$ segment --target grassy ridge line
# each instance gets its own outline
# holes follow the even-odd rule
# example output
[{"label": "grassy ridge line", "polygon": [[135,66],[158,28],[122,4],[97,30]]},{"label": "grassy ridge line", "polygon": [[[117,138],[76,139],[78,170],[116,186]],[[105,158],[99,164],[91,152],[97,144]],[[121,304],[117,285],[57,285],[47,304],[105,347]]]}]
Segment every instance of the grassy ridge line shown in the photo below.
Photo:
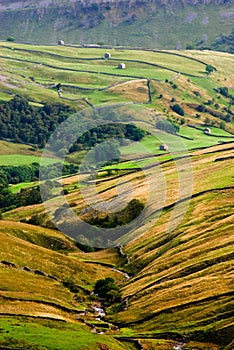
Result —
[{"label": "grassy ridge line", "polygon": [[[32,319],[41,319],[55,321],[62,322],[66,322],[66,321],[63,317],[56,315],[52,316],[54,315],[29,315],[25,313],[26,314],[18,313],[20,314],[14,313],[14,314],[6,312],[0,312],[0,316],[11,317],[9,316],[16,317],[26,317]],[[16,350],[17,348],[9,348],[4,347],[2,349],[7,350],[7,349],[12,350]],[[23,350],[22,349],[22,347],[21,347],[17,349]],[[0,345],[0,348],[1,350],[1,346]]]},{"label": "grassy ridge line", "polygon": [[[207,64],[206,62],[200,59],[194,57],[186,56],[186,55],[175,52],[162,50],[148,49],[143,48],[139,47],[134,47],[136,48],[125,46],[107,46],[109,45],[98,46],[92,45],[91,47],[87,45],[78,46],[72,45],[63,45],[66,47],[70,47],[78,49],[84,49],[82,48],[90,49],[94,49],[94,48],[103,50],[105,49],[109,49],[119,51],[125,50],[135,51],[152,52],[164,54],[169,55],[173,55],[179,57],[185,58],[189,60],[191,60],[206,66]],[[8,49],[12,48],[15,50],[20,50],[32,52],[36,53],[40,52],[44,54],[44,51],[35,50],[31,50],[18,48],[15,47],[16,43],[13,44],[8,46],[0,45],[1,46]],[[46,53],[54,55],[57,57],[68,58],[74,58],[76,57],[66,56],[60,55],[48,52],[45,52]],[[48,45],[47,48],[53,45]],[[55,45],[54,47],[58,48],[59,47]],[[36,46],[40,47],[40,44]],[[22,44],[17,44],[20,45],[24,45]],[[26,44],[29,45],[33,45],[31,44]],[[95,58],[91,58],[92,60]],[[88,58],[83,58],[86,59]]]},{"label": "grassy ridge line", "polygon": [[[165,70],[167,70],[171,72],[183,74],[183,75],[192,77],[201,78],[207,78],[207,76],[203,77],[205,76],[191,74],[181,71],[166,67],[161,65],[139,60],[129,59],[124,58],[125,63],[126,62],[130,62],[144,64],[154,67],[161,68]],[[62,58],[74,60],[78,61],[96,61],[100,60],[101,61],[105,61],[105,59],[100,57],[96,58],[74,58],[70,56],[63,56],[56,54],[47,52],[32,50],[22,49],[16,48],[13,50],[16,50],[24,52],[41,53],[47,55],[58,58]],[[190,59],[206,65],[206,64],[196,59],[190,58],[184,55],[177,55],[181,57]],[[113,61],[122,62],[123,59],[111,58],[107,60],[109,62]],[[154,80],[158,82],[161,82],[165,80],[153,79]],[[155,52],[161,52],[159,51],[152,51]],[[52,67],[47,65],[47,66],[51,68]],[[171,54],[175,55],[177,54],[175,54],[171,53]],[[4,58],[5,57],[1,56],[0,57]],[[89,73],[91,72],[87,71],[85,71]],[[130,76],[125,76],[128,77]]]},{"label": "grassy ridge line", "polygon": [[75,85],[71,85],[61,84],[61,87],[66,87],[71,88],[78,89],[82,91],[104,91],[124,84],[133,83],[140,81],[145,81],[148,79],[140,79],[138,80],[125,81],[121,82],[115,83],[105,87],[101,88],[87,88]]},{"label": "grassy ridge line", "polygon": [[0,232],[8,234],[10,233],[11,235],[31,243],[42,247],[60,252],[65,251],[63,252],[72,251],[79,251],[75,244],[72,240],[61,233],[59,231],[47,228],[43,228],[39,226],[32,225],[19,222],[15,222],[3,220],[0,223]]},{"label": "grassy ridge line", "polygon": [[[134,162],[132,161],[127,160],[121,161],[118,165],[106,166],[101,169],[101,171],[111,170],[116,171],[121,171],[136,172],[144,170],[148,170],[155,167],[159,167],[173,161],[176,161],[188,158],[192,159],[196,157],[196,154],[183,155],[177,156],[172,158],[169,152],[164,155],[170,159],[163,160],[162,157],[164,157],[163,154],[158,154],[150,156],[143,156],[136,158],[134,158]],[[194,151],[201,150],[214,147],[213,144],[212,146],[191,148],[190,151]],[[141,162],[139,167],[136,166],[138,162],[140,162],[144,160],[149,160],[149,164],[142,164]],[[98,184],[100,182],[105,182],[109,180],[110,178],[106,179],[101,179],[97,180]],[[124,176],[124,174],[119,174],[121,175],[116,175],[112,178],[116,178]],[[231,158],[231,156],[228,156],[223,158],[223,160]],[[224,143],[226,144],[231,144],[234,142],[232,141],[228,142]],[[121,167],[121,164],[126,164],[126,166]],[[183,153],[183,151],[179,152],[177,153]],[[212,151],[208,153],[215,153]],[[216,151],[218,153],[222,151]],[[218,158],[217,160],[214,161],[218,161]],[[155,162],[154,160],[155,157]]]},{"label": "grassy ridge line", "polygon": [[[162,69],[191,76],[204,78],[204,76],[199,76],[194,74],[190,74],[185,72],[181,72],[181,70],[171,68],[157,64],[146,61],[135,59],[130,59],[123,57],[119,58],[111,58],[108,60],[106,60],[106,62],[115,61],[120,61],[124,60],[127,62],[131,62],[149,65],[156,67],[162,68]],[[87,61],[99,60],[105,62],[105,59],[100,57],[96,58],[91,58],[64,56],[52,53],[34,50],[31,50],[16,48],[13,49],[16,50],[26,52],[38,53],[43,54],[50,55],[53,57],[69,59],[80,61],[78,60],[89,60]],[[182,57],[184,59],[195,61],[203,65],[206,65],[206,63],[199,60],[195,58],[184,55],[176,54],[177,53],[154,51],[150,50],[151,52],[155,52],[173,55],[178,57]],[[9,48],[11,47],[3,46],[2,47]]]},{"label": "grassy ridge line", "polygon": [[140,76],[124,75],[111,73],[94,71],[85,70],[75,69],[63,67],[63,68],[44,63],[42,65],[40,62],[27,60],[23,59],[9,57],[2,55],[0,55],[0,58],[4,58],[4,59],[17,61],[22,62],[32,63],[35,64],[39,64],[46,67],[58,70],[68,71],[75,72],[87,73],[94,74],[99,74],[112,76],[121,77],[134,78],[141,79],[145,79],[145,77]]},{"label": "grassy ridge line", "polygon": [[[121,278],[120,274],[107,267],[100,266],[97,272],[96,266],[89,266],[82,261],[76,256],[76,258],[68,256],[34,244],[13,236],[10,230],[7,232],[1,233],[1,249],[0,251],[2,260],[10,261],[20,268],[27,266],[29,269],[34,270],[38,269],[42,271],[47,275],[54,276],[60,281],[68,277],[72,276],[76,284],[84,288],[88,291],[92,288],[92,284],[101,276],[105,277],[111,275],[118,280]],[[43,278],[48,282],[52,283],[49,278]],[[12,226],[20,226],[16,223],[12,222]]]}]

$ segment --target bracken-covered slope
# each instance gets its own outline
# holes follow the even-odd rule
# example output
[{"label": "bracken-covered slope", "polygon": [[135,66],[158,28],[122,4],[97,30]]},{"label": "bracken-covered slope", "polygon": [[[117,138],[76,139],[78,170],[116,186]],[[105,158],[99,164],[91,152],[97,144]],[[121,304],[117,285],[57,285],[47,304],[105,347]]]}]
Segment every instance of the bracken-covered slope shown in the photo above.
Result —
[{"label": "bracken-covered slope", "polygon": [[[54,43],[59,39],[63,39],[67,43],[102,43],[112,45],[131,45],[147,47],[168,48],[185,48],[187,44],[196,47],[210,47],[213,42],[219,42],[221,35],[230,35],[233,27],[234,4],[232,0],[202,1],[195,1],[191,0],[181,1],[146,0],[118,1],[107,0],[103,1],[93,0],[80,0],[72,1],[68,0],[38,1],[13,1],[0,1],[0,21],[1,39],[5,39],[11,35],[15,36],[16,40],[23,42]],[[230,47],[229,43],[221,48],[227,51]]]}]

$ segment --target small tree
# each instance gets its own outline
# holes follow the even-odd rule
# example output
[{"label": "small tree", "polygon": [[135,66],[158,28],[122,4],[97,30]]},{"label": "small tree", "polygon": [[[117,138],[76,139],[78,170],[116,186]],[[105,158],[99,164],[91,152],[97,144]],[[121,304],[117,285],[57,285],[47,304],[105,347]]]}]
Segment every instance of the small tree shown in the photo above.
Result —
[{"label": "small tree", "polygon": [[15,42],[15,38],[13,36],[9,36],[6,40],[6,41],[11,42]]},{"label": "small tree", "polygon": [[104,299],[108,302],[116,302],[121,300],[120,290],[118,286],[116,284],[113,278],[109,277],[106,277],[108,278],[98,280],[95,285],[94,289],[94,293],[98,295],[100,298]]},{"label": "small tree", "polygon": [[219,124],[219,127],[224,130],[225,130],[226,126],[226,123],[223,121],[222,120]]},{"label": "small tree", "polygon": [[172,105],[171,108],[173,111],[182,116],[184,116],[184,109],[178,104],[174,104],[176,105]]},{"label": "small tree", "polygon": [[207,66],[206,64],[206,71],[208,75],[215,71],[216,70],[214,66],[213,68],[213,66],[208,64]]},{"label": "small tree", "polygon": [[194,50],[195,48],[196,47],[192,44],[187,44],[186,46],[186,50]]}]

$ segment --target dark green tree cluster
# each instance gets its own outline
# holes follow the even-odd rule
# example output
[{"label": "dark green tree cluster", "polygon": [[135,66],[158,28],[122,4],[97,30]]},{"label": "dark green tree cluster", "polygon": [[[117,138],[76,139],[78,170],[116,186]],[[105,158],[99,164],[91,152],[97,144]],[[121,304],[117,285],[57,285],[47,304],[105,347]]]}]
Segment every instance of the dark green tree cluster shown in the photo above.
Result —
[{"label": "dark green tree cluster", "polygon": [[0,138],[28,144],[35,144],[43,147],[55,129],[53,147],[54,151],[58,152],[62,155],[67,152],[66,145],[69,144],[71,137],[74,133],[81,134],[83,130],[90,130],[83,133],[69,150],[71,152],[75,151],[81,148],[90,148],[108,138],[128,138],[135,141],[139,141],[145,135],[144,131],[131,124],[111,123],[107,124],[105,121],[103,125],[96,126],[95,121],[86,117],[77,119],[70,120],[70,125],[66,126],[67,130],[56,130],[58,125],[66,120],[69,116],[75,112],[74,108],[61,104],[46,104],[42,107],[31,106],[26,98],[20,96],[16,96],[11,100],[0,105]]},{"label": "dark green tree cluster", "polygon": [[125,208],[117,213],[113,214],[103,215],[102,214],[92,217],[88,222],[93,225],[100,227],[107,228],[112,228],[130,223],[140,215],[144,208],[144,204],[140,201],[137,199],[132,199]]},{"label": "dark green tree cluster", "polygon": [[26,206],[41,203],[41,199],[40,190],[38,186],[36,186],[36,187],[24,189],[21,190],[20,193],[14,194],[10,191],[8,187],[0,187],[0,207],[2,211],[6,211],[14,209],[21,206]]},{"label": "dark green tree cluster", "polygon": [[77,173],[79,169],[79,166],[75,164],[71,164],[67,163],[63,165],[62,171],[62,175],[60,171],[61,165],[60,163],[55,163],[50,165],[42,166],[40,168],[40,179],[42,180],[53,179],[57,177],[68,175],[72,175]]},{"label": "dark green tree cluster", "polygon": [[184,110],[179,104],[175,104],[170,106],[173,111],[182,116],[184,116]]},{"label": "dark green tree cluster", "polygon": [[121,139],[126,139],[126,138],[134,141],[138,141],[142,139],[146,134],[146,132],[132,124],[112,123],[106,123],[108,124],[103,124],[96,127],[92,128],[77,139],[77,142],[71,147],[70,152],[78,151],[81,148],[90,148],[101,142],[110,138]]},{"label": "dark green tree cluster", "polygon": [[77,173],[79,169],[78,165],[74,164],[64,163],[62,170],[62,175],[60,172],[61,164],[59,163],[50,164],[45,166],[40,167],[40,163],[33,163],[29,165],[15,166],[0,166],[0,177],[1,175],[0,183],[6,187],[10,184],[16,184],[24,182],[30,182],[38,180],[40,174],[41,176],[41,180],[53,179],[57,177],[67,175],[71,175]]},{"label": "dark green tree cluster", "polygon": [[229,98],[233,100],[234,100],[234,98],[230,92],[229,94],[229,90],[228,87],[222,87],[215,89],[216,91],[225,97]]},{"label": "dark green tree cluster", "polygon": [[70,114],[75,112],[75,110],[68,106],[61,104],[46,104],[42,107],[35,107],[29,104],[29,102],[26,98],[19,96],[15,96],[13,99],[0,105],[0,139],[9,139],[13,141],[29,144],[36,144],[43,147],[52,132],[56,129],[57,125],[67,119]]},{"label": "dark green tree cluster", "polygon": [[120,302],[121,300],[121,296],[120,289],[116,284],[113,278],[110,277],[106,277],[108,278],[98,280],[95,285],[94,289],[94,293],[96,294],[101,298],[107,301],[108,302]]},{"label": "dark green tree cluster", "polygon": [[216,38],[215,42],[211,45],[211,49],[217,51],[224,51],[232,53],[234,53],[234,27],[230,35],[221,35],[220,37]]},{"label": "dark green tree cluster", "polygon": [[119,146],[117,142],[113,140],[109,140],[107,141],[102,143],[95,147],[94,152],[95,160],[98,162],[102,162],[100,163],[111,161],[109,160],[118,161],[120,156]]},{"label": "dark green tree cluster", "polygon": [[[231,110],[224,109],[227,113],[225,114],[216,110],[209,108],[203,105],[198,105],[196,108],[197,111],[200,112],[204,113],[208,113],[213,116],[222,120],[225,122],[232,122],[234,116]],[[206,122],[206,124],[210,124],[208,123]]]},{"label": "dark green tree cluster", "polygon": [[7,184],[16,184],[24,182],[30,182],[36,180],[36,177],[38,177],[39,166],[41,166],[37,163],[34,163],[30,165],[14,166],[1,166],[0,169],[1,173],[5,176],[7,180]]},{"label": "dark green tree cluster", "polygon": [[[15,184],[23,182],[30,182],[38,179],[40,166],[38,163],[34,163],[30,165],[18,166],[4,166],[0,167],[0,209],[3,211],[7,211],[22,206],[26,206],[41,203],[42,200],[40,191],[42,189],[44,194],[45,192],[49,199],[52,195],[52,190],[54,186],[53,182],[48,180],[42,185],[40,190],[38,185],[30,188],[23,189],[18,193],[11,193],[9,186],[11,184]],[[56,163],[46,166],[42,167],[43,180],[54,178],[61,176],[60,171],[60,163]],[[64,164],[62,175],[70,175],[78,172],[79,167],[74,164]]]},{"label": "dark green tree cluster", "polygon": [[216,68],[209,64],[207,65],[206,66],[206,72],[207,74],[211,74],[212,72],[216,71]]}]

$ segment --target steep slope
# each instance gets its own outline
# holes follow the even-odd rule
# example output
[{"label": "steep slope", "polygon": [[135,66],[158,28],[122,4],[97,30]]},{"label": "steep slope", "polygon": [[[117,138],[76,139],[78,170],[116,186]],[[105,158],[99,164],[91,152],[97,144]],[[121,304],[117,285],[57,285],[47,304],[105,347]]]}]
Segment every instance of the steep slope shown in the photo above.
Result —
[{"label": "steep slope", "polygon": [[44,43],[53,43],[62,38],[68,43],[101,43],[117,45],[130,45],[159,48],[185,48],[188,43],[198,47],[207,47],[222,35],[230,35],[233,25],[233,1],[189,1],[167,1],[159,0],[143,1],[133,0],[129,2],[125,0],[115,1],[110,0],[100,1],[96,0],[58,1],[13,1],[0,1],[0,27],[2,39],[6,38],[11,35],[15,36],[17,41]]},{"label": "steep slope", "polygon": [[[66,255],[66,243],[71,246],[71,242],[60,234],[47,229],[42,229],[38,227],[14,222],[0,221],[0,236],[1,240],[0,255],[0,324],[1,328],[0,349],[14,348],[21,349],[72,349],[77,349],[77,342],[80,349],[98,350],[103,349],[123,350],[135,348],[114,339],[111,335],[108,337],[92,333],[102,331],[102,325],[109,325],[101,321],[97,321],[98,316],[93,307],[99,305],[91,293],[95,281],[101,278],[112,277],[116,280],[123,280],[122,274],[108,267],[85,262],[81,253],[73,247],[75,258]],[[64,247],[63,254],[37,245],[38,244],[50,246],[50,242],[53,249]],[[99,324],[99,331],[93,326],[91,322]]]},{"label": "steep slope", "polygon": [[[123,251],[127,258],[119,261],[112,253],[105,251],[83,254],[83,258],[89,261],[88,266],[92,266],[91,261],[98,265],[97,274],[102,264],[118,264],[132,276],[129,280],[121,282],[123,297],[123,303],[121,311],[110,315],[105,319],[121,328],[121,339],[128,340],[136,340],[143,344],[147,344],[147,339],[172,339],[187,342],[188,349],[192,348],[205,349],[221,349],[231,343],[233,334],[233,231],[233,144],[229,143],[192,152],[193,181],[193,192],[191,200],[187,197],[181,203],[189,204],[187,213],[180,225],[170,232],[166,233],[166,227],[178,195],[177,191],[178,181],[176,180],[175,165],[173,161],[162,164],[164,175],[167,181],[167,196],[166,205],[160,218],[157,220],[157,203],[152,203],[149,209],[147,217],[142,226],[134,230],[133,234],[138,234],[138,238],[134,239],[124,247]],[[98,184],[98,190],[102,195],[103,200],[109,200],[116,195],[115,188],[116,182],[120,191],[126,182],[131,183],[135,186],[135,196],[143,201],[147,194],[147,182],[143,181],[141,172],[137,171],[123,175],[119,178],[106,179]],[[72,192],[67,198],[78,205],[75,210],[80,211],[84,206],[82,196],[76,192]],[[45,259],[42,268],[47,273],[51,273],[47,266]],[[85,266],[79,262],[81,270],[77,277],[83,274]],[[11,257],[3,256],[10,261],[14,255],[19,259],[19,254],[14,253]],[[175,343],[171,342],[164,349],[172,349]],[[71,261],[69,257],[62,257],[59,264],[68,259]],[[152,174],[156,173],[156,169],[153,165],[151,169]],[[74,252],[70,254],[79,258],[80,254]],[[87,280],[93,279],[91,271]],[[199,345],[194,343],[190,341],[203,342]],[[155,343],[155,350],[161,347]],[[149,226],[149,222],[154,222],[153,226]],[[38,263],[42,258],[38,254]],[[79,263],[73,260],[73,264]],[[126,331],[127,326],[130,330]],[[187,185],[186,181],[183,186]]]}]

